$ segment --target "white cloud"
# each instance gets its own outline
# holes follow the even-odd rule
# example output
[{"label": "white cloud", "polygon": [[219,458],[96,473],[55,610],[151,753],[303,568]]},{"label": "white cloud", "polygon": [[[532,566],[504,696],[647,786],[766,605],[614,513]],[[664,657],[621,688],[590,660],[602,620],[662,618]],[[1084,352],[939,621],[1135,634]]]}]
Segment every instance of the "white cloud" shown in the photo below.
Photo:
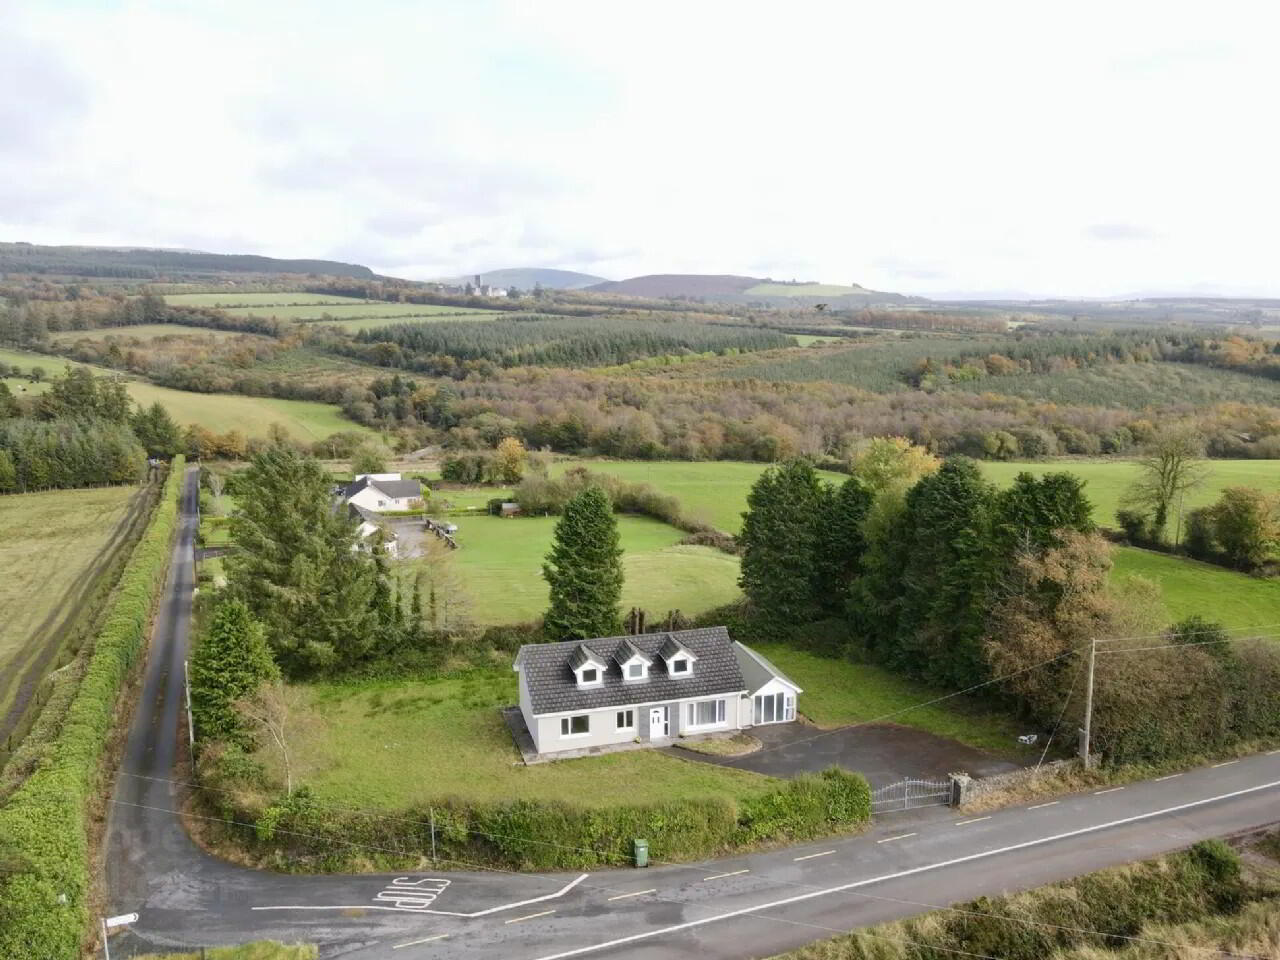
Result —
[{"label": "white cloud", "polygon": [[43,242],[139,243],[287,256],[342,256],[394,274],[424,277],[516,265],[558,266],[623,276],[650,271],[747,272],[920,292],[999,288],[1079,295],[1194,285],[1277,293],[1269,240],[1280,206],[1271,170],[1277,145],[1270,101],[1280,70],[1268,47],[1276,25],[1266,6],[1083,3],[1059,10],[1023,3],[680,2],[602,3],[585,0],[410,2],[138,2],[106,6],[18,0],[0,36],[0,236]]}]

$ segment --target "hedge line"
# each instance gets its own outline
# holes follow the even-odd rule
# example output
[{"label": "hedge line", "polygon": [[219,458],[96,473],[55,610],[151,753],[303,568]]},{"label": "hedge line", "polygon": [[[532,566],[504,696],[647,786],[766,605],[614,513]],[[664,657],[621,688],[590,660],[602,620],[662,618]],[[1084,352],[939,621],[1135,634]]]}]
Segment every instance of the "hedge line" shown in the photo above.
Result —
[{"label": "hedge line", "polygon": [[0,875],[0,957],[75,958],[80,957],[82,937],[88,925],[89,859],[87,813],[120,691],[129,671],[145,643],[150,614],[167,569],[183,474],[183,458],[175,458],[159,503],[140,542],[126,566],[87,665],[85,675],[68,708],[60,734],[43,764],[14,792],[0,811],[0,834],[6,849],[7,871]]},{"label": "hedge line", "polygon": [[216,758],[204,769],[205,796],[226,819],[255,828],[236,828],[235,839],[287,870],[340,870],[389,857],[430,858],[432,847],[430,822],[434,815],[437,858],[443,867],[478,865],[524,870],[548,870],[630,864],[633,838],[646,838],[654,861],[685,861],[711,857],[762,843],[807,840],[860,828],[870,817],[870,790],[865,777],[833,767],[820,774],[803,775],[766,794],[736,802],[730,798],[676,799],[661,804],[592,808],[568,802],[517,800],[506,803],[471,803],[457,799],[405,809],[386,816],[337,810],[315,799],[305,788],[263,809],[250,810],[239,805],[248,792],[236,788],[239,759],[228,754],[219,762]]}]

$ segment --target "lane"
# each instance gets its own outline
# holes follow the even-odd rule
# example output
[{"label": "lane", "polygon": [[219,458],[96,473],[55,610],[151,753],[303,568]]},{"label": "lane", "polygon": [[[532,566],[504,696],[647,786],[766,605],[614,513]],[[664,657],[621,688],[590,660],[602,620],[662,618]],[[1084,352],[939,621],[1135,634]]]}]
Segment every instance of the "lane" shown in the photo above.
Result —
[{"label": "lane", "polygon": [[182,663],[187,655],[198,490],[194,468],[188,475],[169,580],[154,630],[139,706],[127,740],[122,769],[114,789],[107,839],[108,906],[111,913],[140,912],[136,929],[112,941],[123,957],[135,950],[234,943],[267,938],[320,943],[323,955],[358,958],[463,957],[541,960],[574,957],[678,958],[698,952],[711,960],[772,955],[815,939],[978,896],[1025,888],[1184,847],[1197,840],[1261,826],[1280,819],[1280,751],[1161,778],[966,818],[942,807],[882,817],[862,836],[690,865],[549,876],[476,871],[397,875],[288,876],[247,869],[212,858],[191,842],[174,812],[178,799],[170,779],[181,733]]}]

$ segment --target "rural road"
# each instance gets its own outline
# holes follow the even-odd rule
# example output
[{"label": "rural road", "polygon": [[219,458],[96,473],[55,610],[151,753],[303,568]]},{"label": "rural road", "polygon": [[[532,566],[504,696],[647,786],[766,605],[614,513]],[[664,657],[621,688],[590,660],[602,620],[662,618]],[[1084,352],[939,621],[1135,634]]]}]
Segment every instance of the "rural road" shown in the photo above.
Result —
[{"label": "rural road", "polygon": [[879,817],[867,834],[707,863],[550,876],[483,871],[383,876],[290,876],[250,870],[209,857],[191,843],[175,813],[176,789],[170,781],[176,750],[194,571],[197,488],[193,472],[187,478],[172,568],[155,628],[142,694],[115,787],[107,840],[108,907],[111,913],[139,912],[140,920],[112,940],[113,957],[151,950],[272,939],[317,943],[323,956],[377,960],[454,957],[511,960],[560,960],[576,956],[652,960],[698,955],[709,960],[769,956],[815,939],[986,894],[1021,889],[1185,847],[1196,841],[1280,821],[1280,751],[1163,778],[985,815],[965,816],[941,807]]}]

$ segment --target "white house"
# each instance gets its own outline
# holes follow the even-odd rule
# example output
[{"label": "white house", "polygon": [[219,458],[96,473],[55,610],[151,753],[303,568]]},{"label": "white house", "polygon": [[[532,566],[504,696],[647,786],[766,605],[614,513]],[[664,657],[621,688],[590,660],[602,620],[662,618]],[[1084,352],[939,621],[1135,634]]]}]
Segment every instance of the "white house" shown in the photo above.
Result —
[{"label": "white house", "polygon": [[399,554],[399,540],[397,535],[378,514],[355,503],[348,502],[348,510],[352,518],[358,521],[357,534],[358,540],[353,546],[353,550],[372,552],[377,534],[381,531],[385,552],[391,558],[397,558]]},{"label": "white house", "polygon": [[542,756],[636,742],[663,746],[679,736],[741,730],[758,724],[794,721],[799,687],[762,656],[730,638],[724,627],[522,646],[512,667],[519,676],[520,710],[537,753]]},{"label": "white house", "polygon": [[362,474],[339,493],[341,504],[352,504],[377,513],[410,510],[423,498],[421,484],[417,479],[403,480],[400,474]]}]

